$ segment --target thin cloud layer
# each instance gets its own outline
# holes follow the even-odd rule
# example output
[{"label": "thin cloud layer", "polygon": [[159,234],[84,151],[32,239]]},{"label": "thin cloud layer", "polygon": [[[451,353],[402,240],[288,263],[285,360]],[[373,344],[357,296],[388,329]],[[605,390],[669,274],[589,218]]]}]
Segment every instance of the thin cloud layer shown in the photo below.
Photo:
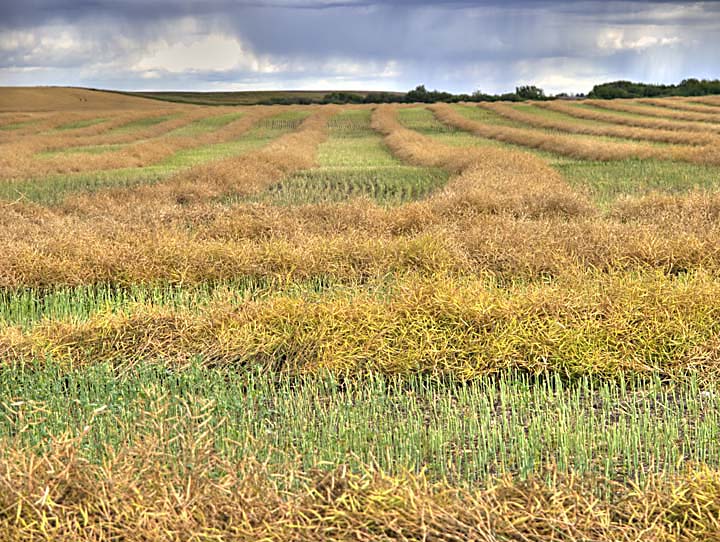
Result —
[{"label": "thin cloud layer", "polygon": [[520,84],[536,84],[551,92],[585,92],[597,83],[615,79],[673,82],[689,77],[720,78],[720,2],[626,2],[539,0],[481,1],[438,1],[404,0],[391,2],[358,0],[192,1],[40,0],[0,4],[0,85],[62,84],[129,89],[371,89],[406,90],[420,84],[457,92],[505,92]]}]

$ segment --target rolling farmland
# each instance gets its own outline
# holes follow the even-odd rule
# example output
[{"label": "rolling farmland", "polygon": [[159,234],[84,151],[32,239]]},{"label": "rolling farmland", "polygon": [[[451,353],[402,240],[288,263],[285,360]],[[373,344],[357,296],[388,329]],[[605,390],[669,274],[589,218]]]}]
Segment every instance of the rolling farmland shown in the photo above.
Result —
[{"label": "rolling farmland", "polygon": [[714,98],[561,101],[520,103],[287,106],[202,106],[75,89],[0,89],[0,524],[2,540],[345,540],[712,541],[720,537],[720,110]]}]

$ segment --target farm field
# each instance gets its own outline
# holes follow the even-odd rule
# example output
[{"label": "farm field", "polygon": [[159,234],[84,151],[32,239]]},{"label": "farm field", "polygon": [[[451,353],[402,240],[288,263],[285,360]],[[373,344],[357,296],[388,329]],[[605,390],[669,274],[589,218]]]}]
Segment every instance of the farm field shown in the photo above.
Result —
[{"label": "farm field", "polygon": [[44,94],[0,91],[0,540],[340,540],[713,541],[720,533],[720,107],[694,98],[507,103],[316,106],[207,106],[164,102],[119,94],[45,89]]},{"label": "farm field", "polygon": [[[330,91],[293,91],[252,91],[228,92],[125,92],[121,94],[170,102],[203,105],[228,105],[232,106],[241,105],[258,105],[271,100],[284,99],[322,100]],[[360,91],[349,91],[353,94],[364,96],[375,94],[374,92]]]}]

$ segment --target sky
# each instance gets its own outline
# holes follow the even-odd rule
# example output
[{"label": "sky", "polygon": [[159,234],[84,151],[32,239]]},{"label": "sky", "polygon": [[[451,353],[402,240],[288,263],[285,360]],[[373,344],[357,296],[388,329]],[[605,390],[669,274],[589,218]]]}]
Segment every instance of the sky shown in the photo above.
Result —
[{"label": "sky", "polygon": [[377,0],[0,0],[0,85],[65,85],[128,90],[381,90],[406,91],[418,85],[454,92],[505,93],[520,85],[535,84],[551,94],[588,92],[594,84],[621,79],[658,83],[676,83],[688,77],[720,79],[720,2],[519,0],[401,0],[392,2]]}]

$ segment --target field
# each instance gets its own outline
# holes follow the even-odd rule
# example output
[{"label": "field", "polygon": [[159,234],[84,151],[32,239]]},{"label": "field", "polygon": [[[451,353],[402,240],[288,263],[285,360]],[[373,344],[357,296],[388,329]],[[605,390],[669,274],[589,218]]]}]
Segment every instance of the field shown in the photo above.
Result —
[{"label": "field", "polygon": [[[171,92],[132,92],[122,93],[127,95],[148,98],[170,102],[203,105],[219,105],[223,106],[246,105],[256,105],[275,99],[297,99],[317,101],[321,100],[332,91],[264,91],[210,92],[185,92],[181,91]],[[350,93],[364,97],[370,94],[376,94],[376,92],[360,91],[349,91]]]},{"label": "field", "polygon": [[712,99],[360,106],[199,106],[76,89],[0,90],[0,472],[0,540],[256,540],[711,541],[720,538],[720,109]]}]

